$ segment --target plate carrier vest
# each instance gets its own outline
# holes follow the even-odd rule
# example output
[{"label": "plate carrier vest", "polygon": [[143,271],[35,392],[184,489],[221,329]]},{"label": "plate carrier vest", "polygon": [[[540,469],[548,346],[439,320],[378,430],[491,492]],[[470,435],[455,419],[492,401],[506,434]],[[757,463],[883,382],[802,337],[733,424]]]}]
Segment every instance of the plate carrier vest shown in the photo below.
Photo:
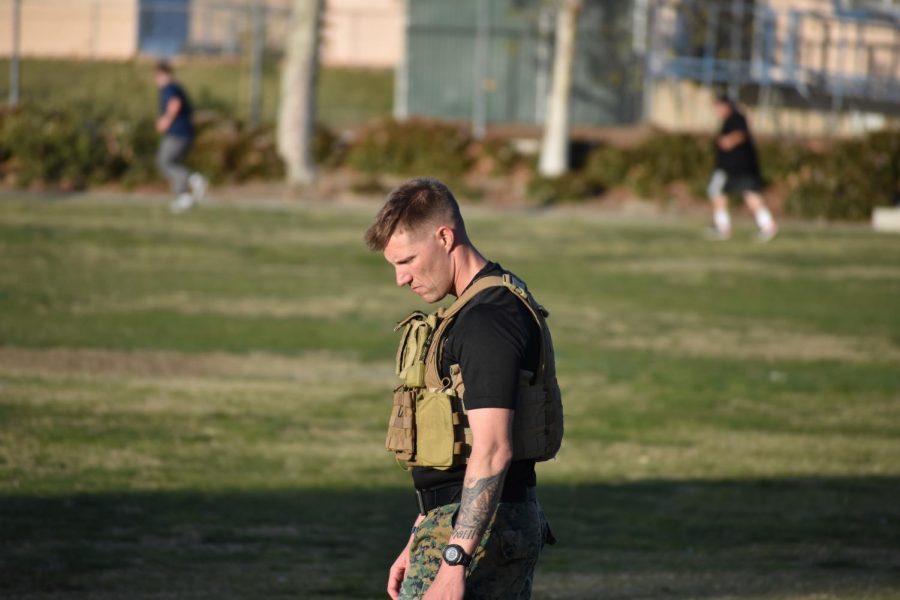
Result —
[{"label": "plate carrier vest", "polygon": [[398,324],[395,330],[401,332],[395,370],[402,383],[395,389],[386,442],[387,449],[393,452],[398,462],[406,467],[429,467],[442,470],[465,464],[471,451],[472,438],[464,403],[464,384],[459,365],[451,365],[449,377],[441,378],[440,371],[443,344],[450,327],[459,311],[480,292],[493,287],[505,287],[524,303],[540,328],[541,344],[538,372],[521,371],[513,425],[513,460],[545,461],[555,457],[561,445],[563,433],[563,416],[560,390],[557,382],[552,341],[545,319],[549,314],[531,295],[523,282],[511,274],[506,273],[502,276],[486,276],[477,280],[450,306],[429,315],[417,310]]}]

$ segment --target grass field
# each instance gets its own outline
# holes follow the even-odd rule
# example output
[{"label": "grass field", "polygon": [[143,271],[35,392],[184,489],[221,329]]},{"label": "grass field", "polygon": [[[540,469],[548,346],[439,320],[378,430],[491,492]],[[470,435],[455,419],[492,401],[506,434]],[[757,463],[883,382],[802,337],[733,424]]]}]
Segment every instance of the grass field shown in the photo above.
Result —
[{"label": "grass field", "polygon": [[[153,64],[149,62],[68,61],[45,59],[25,59],[21,66],[21,96],[24,103],[48,104],[53,107],[99,106],[131,118],[154,116],[157,109],[157,98],[152,76]],[[331,127],[341,127],[390,116],[393,99],[393,73],[389,70],[338,68],[323,68],[320,73],[317,108],[317,120]],[[197,110],[219,110],[243,119],[248,118],[250,101],[250,70],[248,65],[238,62],[195,61],[176,66],[176,77],[183,82]],[[274,124],[277,109],[279,72],[275,63],[270,60],[264,72],[262,91],[262,120]],[[3,75],[0,79],[0,97],[7,98],[9,79]],[[0,74],[9,72],[9,59],[0,59]]]},{"label": "grass field", "polygon": [[[420,305],[411,292],[395,289],[387,263],[363,249],[361,234],[377,206],[215,204],[176,218],[155,202],[88,198],[62,201],[0,201],[0,596],[11,598],[377,598],[415,512],[408,478],[382,449],[395,341],[391,324]],[[727,245],[701,241],[698,222],[660,220],[642,223],[584,213],[501,213],[468,209],[471,233],[484,252],[521,275],[550,310],[567,413],[567,437],[559,459],[539,467],[540,497],[560,543],[544,552],[536,583],[536,598],[689,599],[900,599],[900,246],[897,239],[854,228],[790,226],[770,245],[753,244],[749,226]]]}]

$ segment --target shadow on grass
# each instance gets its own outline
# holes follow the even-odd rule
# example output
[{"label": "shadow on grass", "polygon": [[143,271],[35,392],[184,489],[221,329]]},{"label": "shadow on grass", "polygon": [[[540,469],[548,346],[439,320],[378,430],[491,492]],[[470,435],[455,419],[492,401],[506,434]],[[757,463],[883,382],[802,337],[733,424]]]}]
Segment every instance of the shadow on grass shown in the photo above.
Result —
[{"label": "shadow on grass", "polygon": [[[381,489],[326,490],[308,489],[211,493],[183,492],[92,494],[47,498],[7,495],[0,498],[0,597],[223,598],[281,597],[358,598],[381,597],[387,569],[403,543],[415,511],[409,491]],[[675,598],[832,596],[841,597],[892,597],[900,584],[900,478],[862,477],[716,481],[652,481],[620,484],[542,485],[541,500],[560,543],[546,551],[539,567],[536,598]]]}]

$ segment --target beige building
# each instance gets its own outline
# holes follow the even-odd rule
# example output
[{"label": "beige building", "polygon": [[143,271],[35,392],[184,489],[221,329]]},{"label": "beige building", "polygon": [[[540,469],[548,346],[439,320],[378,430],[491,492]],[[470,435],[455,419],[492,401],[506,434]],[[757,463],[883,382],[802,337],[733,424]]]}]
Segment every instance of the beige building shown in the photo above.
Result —
[{"label": "beige building", "polygon": [[[180,7],[177,2],[158,3],[136,0],[21,0],[21,54],[26,57],[126,60],[143,53],[154,54],[160,48],[180,47],[192,52],[214,55],[233,55],[245,47],[255,29],[253,0],[193,0]],[[389,68],[397,65],[403,50],[403,26],[406,0],[326,0],[326,11],[322,31],[322,61],[328,65]],[[265,32],[267,47],[280,47],[285,33],[291,0],[266,0]],[[12,50],[12,26],[13,0],[0,0],[0,55],[9,56]],[[184,29],[181,37],[172,38],[172,29]],[[161,34],[167,38],[159,41],[152,36]]]},{"label": "beige building", "polygon": [[[757,7],[769,9],[767,61],[759,55],[764,51],[755,47],[749,50],[749,64],[754,83],[741,88],[754,90],[757,99],[745,107],[756,130],[761,134],[832,135],[852,135],[897,123],[900,106],[890,100],[900,79],[900,30],[895,21],[837,13],[833,0],[757,0]],[[650,123],[669,130],[706,131],[716,127],[715,117],[709,109],[715,92],[709,86],[696,83],[691,78],[661,77],[654,80],[647,96],[646,114]],[[675,13],[670,3],[662,14],[661,38],[674,35]]]},{"label": "beige building", "polygon": [[392,68],[398,64],[403,53],[404,41],[405,0],[329,0],[323,29],[322,62],[328,65]]},{"label": "beige building", "polygon": [[[138,49],[138,0],[22,0],[21,5],[21,35],[20,49],[23,56],[30,57],[104,58],[129,58],[134,56]],[[12,28],[13,0],[0,0],[0,55],[7,56],[11,55],[13,41]]]}]

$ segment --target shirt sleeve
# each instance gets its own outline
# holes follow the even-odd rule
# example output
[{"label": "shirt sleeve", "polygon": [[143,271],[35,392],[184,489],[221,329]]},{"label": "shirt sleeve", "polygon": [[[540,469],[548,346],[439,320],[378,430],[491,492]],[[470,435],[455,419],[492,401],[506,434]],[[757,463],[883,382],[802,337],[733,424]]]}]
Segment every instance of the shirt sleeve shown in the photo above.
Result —
[{"label": "shirt sleeve", "polygon": [[723,133],[731,133],[736,131],[747,132],[748,128],[746,120],[741,114],[733,113],[726,121]]},{"label": "shirt sleeve", "polygon": [[162,88],[159,94],[159,116],[164,115],[169,101],[174,95],[173,90],[171,86],[166,86]]},{"label": "shirt sleeve", "polygon": [[465,387],[464,401],[468,410],[482,408],[501,408],[514,409],[518,390],[519,376],[527,350],[528,334],[517,315],[489,304],[474,305],[454,327],[453,337]]}]

